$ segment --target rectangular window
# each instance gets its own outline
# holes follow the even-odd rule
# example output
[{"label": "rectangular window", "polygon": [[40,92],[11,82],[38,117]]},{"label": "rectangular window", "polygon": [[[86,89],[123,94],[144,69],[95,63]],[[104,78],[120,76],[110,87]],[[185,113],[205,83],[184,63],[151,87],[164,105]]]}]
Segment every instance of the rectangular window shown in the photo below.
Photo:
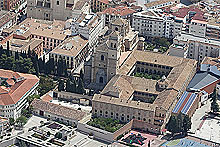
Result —
[{"label": "rectangular window", "polygon": [[57,1],[57,5],[59,5],[59,1]]}]

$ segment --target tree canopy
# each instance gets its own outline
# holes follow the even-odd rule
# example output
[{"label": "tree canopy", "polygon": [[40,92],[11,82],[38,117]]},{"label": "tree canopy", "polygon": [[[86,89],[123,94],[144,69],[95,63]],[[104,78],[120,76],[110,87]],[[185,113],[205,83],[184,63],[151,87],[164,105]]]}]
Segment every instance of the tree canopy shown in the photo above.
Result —
[{"label": "tree canopy", "polygon": [[169,120],[169,121],[166,126],[167,130],[171,132],[172,134],[172,135],[176,133],[182,133],[187,134],[187,133],[191,127],[192,123],[191,122],[191,118],[187,115],[185,115],[181,113],[180,113],[176,116],[177,115],[172,115]]}]

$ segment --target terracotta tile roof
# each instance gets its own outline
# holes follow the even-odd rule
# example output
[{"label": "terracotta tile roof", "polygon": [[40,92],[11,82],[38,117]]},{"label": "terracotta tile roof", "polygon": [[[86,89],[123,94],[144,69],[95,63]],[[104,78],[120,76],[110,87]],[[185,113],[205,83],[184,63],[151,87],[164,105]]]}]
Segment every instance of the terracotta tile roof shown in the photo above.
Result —
[{"label": "terracotta tile roof", "polygon": [[46,102],[49,102],[54,99],[48,94],[46,94],[40,99]]},{"label": "terracotta tile roof", "polygon": [[20,76],[17,72],[12,72],[14,71],[8,70],[0,69],[0,77],[10,79],[14,77],[17,78],[21,77]]},{"label": "terracotta tile roof", "polygon": [[121,6],[120,6],[113,8],[111,7],[106,9],[102,12],[100,13],[105,14],[114,15],[112,14],[116,15],[125,16],[130,15],[136,12],[136,11],[127,7]]},{"label": "terracotta tile roof", "polygon": [[109,4],[110,3],[109,0],[96,0],[98,1],[105,4]]},{"label": "terracotta tile roof", "polygon": [[180,8],[177,12],[171,13],[175,16],[178,17],[183,18],[190,12],[196,12],[196,14],[191,18],[194,20],[198,20],[205,21],[206,19],[204,17],[205,12],[204,12],[200,9],[195,6],[192,6],[188,7]]},{"label": "terracotta tile roof", "polygon": [[14,85],[15,83],[16,82],[12,79],[7,79],[6,82],[10,85]]},{"label": "terracotta tile roof", "polygon": [[[0,77],[5,77],[7,79],[13,78],[13,75],[17,75],[15,76],[19,78],[21,77],[25,78],[24,79],[18,82],[15,82],[12,86],[7,88],[8,92],[4,91],[7,93],[0,93],[0,104],[3,105],[7,105],[16,104],[25,94],[39,82],[39,77],[38,79],[35,75],[27,74],[26,74],[15,72],[8,70],[4,70],[0,69]],[[3,91],[3,88],[2,86],[0,91],[4,92]]]},{"label": "terracotta tile roof", "polygon": [[73,109],[71,108],[56,104],[52,103],[37,99],[35,99],[31,104],[33,107],[35,109],[50,113],[56,115],[64,117],[71,119],[77,120],[79,121],[83,119],[85,117],[86,113],[82,111]]},{"label": "terracotta tile roof", "polygon": [[[131,107],[136,107],[140,109],[150,109],[158,107],[162,108],[166,110],[170,109],[171,104],[176,100],[178,95],[179,95],[179,91],[183,90],[182,88],[184,84],[189,84],[185,82],[189,82],[188,78],[194,76],[190,74],[192,74],[196,67],[197,61],[190,59],[183,58],[156,53],[134,50],[128,58],[123,64],[120,69],[120,73],[112,78],[108,83],[103,90],[100,95],[95,96],[93,99],[95,101],[112,103],[120,105],[125,105]],[[161,92],[157,91],[156,88],[157,81],[155,80],[134,77],[128,76],[131,74],[130,72],[134,67],[136,65],[137,61],[146,63],[151,64],[155,64],[159,65],[168,66],[172,68],[167,78],[166,77],[167,88]],[[134,91],[137,91],[149,93],[157,95],[155,101],[151,104],[141,102],[138,104],[130,99]]]}]

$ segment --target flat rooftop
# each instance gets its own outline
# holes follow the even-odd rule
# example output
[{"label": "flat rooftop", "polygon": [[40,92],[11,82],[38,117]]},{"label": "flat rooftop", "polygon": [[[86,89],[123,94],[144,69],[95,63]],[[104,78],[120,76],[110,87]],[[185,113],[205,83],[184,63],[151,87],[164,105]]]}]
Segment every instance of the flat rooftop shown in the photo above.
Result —
[{"label": "flat rooftop", "polygon": [[89,41],[83,38],[79,35],[78,36],[74,36],[67,39],[58,46],[53,50],[49,53],[54,54],[63,55],[67,56],[76,57],[81,50],[87,45],[88,42]]},{"label": "flat rooftop", "polygon": [[204,37],[193,36],[193,35],[182,33],[181,35],[177,35],[174,39],[176,40],[180,40],[185,42],[189,41],[193,41],[200,42],[206,44],[208,44],[216,46],[220,46],[220,41],[213,39],[208,39]]},{"label": "flat rooftop", "polygon": [[26,38],[30,36],[30,35],[43,36],[48,37],[46,38],[51,38],[59,40],[63,40],[67,37],[66,36],[70,34],[70,31],[68,30],[64,30],[65,25],[65,21],[60,21],[56,20],[52,21],[43,20],[28,18],[21,23],[10,28],[4,30],[4,32],[11,33],[22,36]]}]

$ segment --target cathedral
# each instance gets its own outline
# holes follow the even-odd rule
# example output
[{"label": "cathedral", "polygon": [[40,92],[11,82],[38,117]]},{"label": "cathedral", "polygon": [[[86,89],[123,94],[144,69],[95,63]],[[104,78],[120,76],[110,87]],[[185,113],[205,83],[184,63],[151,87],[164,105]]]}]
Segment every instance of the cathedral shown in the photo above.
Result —
[{"label": "cathedral", "polygon": [[129,22],[125,19],[117,18],[108,25],[110,26],[106,26],[101,34],[98,38],[98,43],[94,46],[93,51],[92,57],[87,61],[85,62],[84,66],[85,78],[84,76],[85,85],[87,88],[95,90],[102,90],[109,80],[119,72],[120,65],[124,62],[131,52],[136,49],[138,50],[142,50],[144,45],[144,40],[142,37],[138,37],[138,32],[133,30],[130,26]]}]

